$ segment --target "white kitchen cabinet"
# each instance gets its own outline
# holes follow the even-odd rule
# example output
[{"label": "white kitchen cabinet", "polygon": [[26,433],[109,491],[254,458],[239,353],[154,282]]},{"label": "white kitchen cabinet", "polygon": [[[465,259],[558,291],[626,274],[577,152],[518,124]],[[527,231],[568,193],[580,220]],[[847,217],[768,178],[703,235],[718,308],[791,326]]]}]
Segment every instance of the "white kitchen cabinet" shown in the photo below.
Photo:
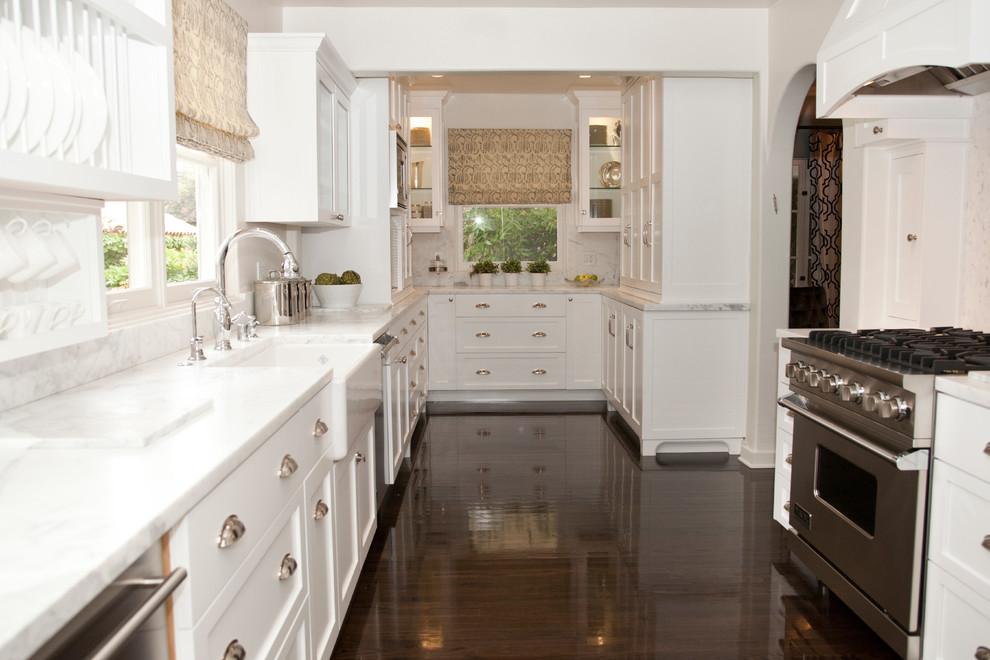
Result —
[{"label": "white kitchen cabinet", "polygon": [[450,350],[454,343],[456,321],[455,296],[448,294],[430,295],[428,303],[430,329],[428,334],[429,352],[429,378],[430,388],[434,390],[445,390],[456,389],[456,353]]},{"label": "white kitchen cabinet", "polygon": [[569,95],[577,105],[578,115],[577,137],[578,141],[578,208],[577,227],[579,232],[598,231],[620,231],[622,219],[622,198],[621,109],[619,93],[611,91],[570,90]]},{"label": "white kitchen cabinet", "polygon": [[359,575],[377,526],[376,512],[374,436],[373,419],[364,428],[354,435],[345,457],[334,463],[333,469],[335,510],[335,556],[339,595],[338,605],[341,611],[346,611],[354,592]]},{"label": "white kitchen cabinet", "polygon": [[389,87],[388,91],[389,101],[389,130],[398,131],[404,140],[408,138],[410,109],[409,100],[409,79],[404,77],[391,77],[388,81]]},{"label": "white kitchen cabinet", "polygon": [[620,324],[620,347],[622,367],[622,382],[617,408],[637,435],[643,436],[643,377],[645,364],[643,355],[644,323],[644,315],[642,311],[630,306],[624,305],[622,311],[622,320]]},{"label": "white kitchen cabinet", "polygon": [[445,131],[443,123],[443,107],[449,94],[446,90],[411,91],[409,95],[410,115],[409,119],[410,203],[410,224],[413,232],[440,232],[444,225],[446,198],[446,166]]},{"label": "white kitchen cabinet", "polygon": [[427,298],[424,297],[393,321],[387,333],[399,341],[391,350],[385,415],[386,453],[377,459],[384,462],[385,483],[394,483],[405,457],[409,457],[411,440],[424,408],[429,389],[429,356]]},{"label": "white kitchen cabinet", "polygon": [[320,658],[329,657],[339,633],[342,617],[338,605],[338,588],[336,572],[334,533],[335,510],[333,460],[324,453],[305,482],[305,493],[306,505],[304,509],[308,555],[309,612],[312,624],[308,627],[311,638],[309,642],[315,656]]},{"label": "white kitchen cabinet", "polygon": [[622,372],[620,329],[622,321],[622,304],[608,297],[602,297],[603,336],[602,389],[607,399],[613,406],[621,398]]},{"label": "white kitchen cabinet", "polygon": [[[793,412],[782,407],[777,406],[773,515],[774,519],[786,529],[790,528],[789,520],[792,440],[793,434]],[[785,366],[790,360],[790,350],[782,347],[778,338],[778,351],[777,392],[778,398],[787,395],[789,391],[789,380],[785,374]]]},{"label": "white kitchen cabinet", "polygon": [[[171,3],[154,0],[135,4],[76,0],[60,0],[40,4],[16,0],[6,4],[2,59],[11,76],[4,76],[4,109],[0,117],[0,188],[100,199],[171,199],[176,195],[175,124]],[[82,104],[83,112],[73,112],[74,102]]]},{"label": "white kitchen cabinet", "polygon": [[330,227],[348,226],[350,222],[349,184],[351,155],[350,132],[350,96],[356,88],[356,81],[323,34],[248,34],[248,108],[261,133],[251,140],[257,158],[245,164],[246,218],[249,222],[267,222]]},{"label": "white kitchen cabinet", "polygon": [[990,461],[986,430],[990,424],[990,409],[938,392],[936,402],[933,473],[931,481],[923,647],[923,657],[933,659],[967,657],[982,657],[980,649],[990,649],[990,553],[986,550],[990,540]]}]

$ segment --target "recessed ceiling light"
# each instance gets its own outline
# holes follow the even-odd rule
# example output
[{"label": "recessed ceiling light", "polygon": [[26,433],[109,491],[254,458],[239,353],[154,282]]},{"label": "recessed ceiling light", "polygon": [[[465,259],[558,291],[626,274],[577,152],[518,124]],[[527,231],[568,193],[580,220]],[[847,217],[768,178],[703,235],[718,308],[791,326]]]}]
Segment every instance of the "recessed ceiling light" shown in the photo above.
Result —
[{"label": "recessed ceiling light", "polygon": [[580,74],[578,77],[582,79],[589,79],[593,77],[589,74]]},{"label": "recessed ceiling light", "polygon": [[442,74],[432,74],[431,77],[434,78],[442,78],[445,76]]}]

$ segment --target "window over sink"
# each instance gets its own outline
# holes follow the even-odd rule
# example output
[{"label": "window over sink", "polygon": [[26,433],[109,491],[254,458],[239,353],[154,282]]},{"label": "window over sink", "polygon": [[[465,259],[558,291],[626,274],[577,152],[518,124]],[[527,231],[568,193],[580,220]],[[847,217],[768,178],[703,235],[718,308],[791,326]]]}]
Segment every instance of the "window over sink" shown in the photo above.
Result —
[{"label": "window over sink", "polygon": [[558,260],[560,230],[563,211],[561,206],[479,206],[460,206],[460,240],[463,266],[481,259],[489,259],[498,263],[512,257],[524,263],[542,258],[554,263]]}]

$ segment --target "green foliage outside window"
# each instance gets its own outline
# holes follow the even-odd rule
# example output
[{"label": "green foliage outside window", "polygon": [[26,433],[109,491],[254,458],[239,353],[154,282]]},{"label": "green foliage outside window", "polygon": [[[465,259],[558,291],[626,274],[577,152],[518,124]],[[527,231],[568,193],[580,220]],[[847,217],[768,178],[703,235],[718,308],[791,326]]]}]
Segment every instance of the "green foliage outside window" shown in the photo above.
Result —
[{"label": "green foliage outside window", "polygon": [[553,207],[464,207],[462,211],[463,243],[463,257],[465,261],[476,261],[484,259],[500,262],[510,259],[529,261],[542,258],[552,262],[557,260],[557,209]]},{"label": "green foliage outside window", "polygon": [[[198,250],[197,237],[193,235],[168,235],[165,240],[166,246],[166,282],[172,283],[198,280]],[[123,232],[103,232],[105,275],[105,285],[108,290],[128,288],[129,284],[129,269],[127,247],[127,234]]]},{"label": "green foliage outside window", "polygon": [[127,234],[123,232],[103,232],[103,241],[105,272],[105,285],[108,290],[126,288],[129,283]]}]

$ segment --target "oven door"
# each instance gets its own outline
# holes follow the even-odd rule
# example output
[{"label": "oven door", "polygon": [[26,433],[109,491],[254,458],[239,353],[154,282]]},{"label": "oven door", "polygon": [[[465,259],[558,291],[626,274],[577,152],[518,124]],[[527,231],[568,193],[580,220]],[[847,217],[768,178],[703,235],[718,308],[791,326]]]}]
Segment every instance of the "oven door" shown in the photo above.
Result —
[{"label": "oven door", "polygon": [[924,535],[924,524],[928,462],[927,449],[896,454],[845,428],[841,424],[801,405],[802,397],[793,395],[780,402],[795,412],[793,433],[790,523],[801,539],[852,583],[909,634],[918,631]]}]

